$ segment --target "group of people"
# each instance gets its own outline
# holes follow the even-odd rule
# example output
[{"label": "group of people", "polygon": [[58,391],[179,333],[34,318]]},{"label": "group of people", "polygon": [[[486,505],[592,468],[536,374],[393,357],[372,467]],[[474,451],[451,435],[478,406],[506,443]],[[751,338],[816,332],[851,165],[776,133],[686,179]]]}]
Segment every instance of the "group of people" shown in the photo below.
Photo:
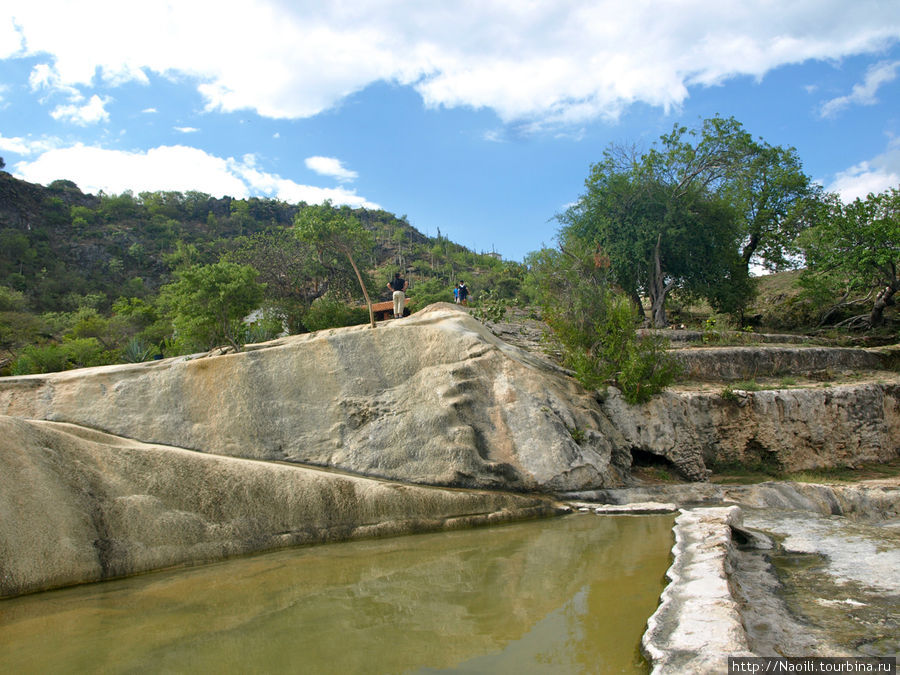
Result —
[{"label": "group of people", "polygon": [[[392,292],[394,318],[402,318],[405,308],[405,302],[406,298],[405,293],[408,287],[408,281],[404,279],[398,270],[387,286]],[[464,281],[460,281],[458,285],[454,287],[454,297],[456,303],[464,306],[468,306],[468,299],[469,291]]]},{"label": "group of people", "polygon": [[455,302],[464,306],[468,306],[468,300],[467,300],[469,292],[467,287],[464,281],[460,281],[458,286],[454,287],[454,294]]}]

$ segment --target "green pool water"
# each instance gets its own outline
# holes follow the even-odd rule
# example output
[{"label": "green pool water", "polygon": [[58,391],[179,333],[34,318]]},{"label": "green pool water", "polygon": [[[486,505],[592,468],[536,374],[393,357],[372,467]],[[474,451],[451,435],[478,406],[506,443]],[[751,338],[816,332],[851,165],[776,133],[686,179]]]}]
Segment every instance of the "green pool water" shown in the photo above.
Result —
[{"label": "green pool water", "polygon": [[581,514],[483,529],[300,548],[0,601],[0,673],[381,673],[631,673],[649,670],[638,652],[647,617],[655,610],[670,560],[673,516],[601,516]]}]

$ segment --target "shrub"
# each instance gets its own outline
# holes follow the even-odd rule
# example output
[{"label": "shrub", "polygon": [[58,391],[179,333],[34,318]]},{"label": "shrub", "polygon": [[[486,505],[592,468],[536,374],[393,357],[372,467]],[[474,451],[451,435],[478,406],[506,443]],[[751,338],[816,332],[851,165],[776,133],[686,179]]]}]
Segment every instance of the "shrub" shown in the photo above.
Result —
[{"label": "shrub", "polygon": [[326,295],[315,300],[303,319],[304,326],[310,331],[314,331],[337,327],[368,323],[368,308],[352,306],[340,300]]},{"label": "shrub", "polygon": [[13,365],[12,374],[17,375],[35,374],[61,371],[76,368],[108,364],[114,362],[111,352],[105,351],[97,338],[67,338],[60,344],[32,345],[25,347]]},{"label": "shrub", "polygon": [[68,366],[67,356],[61,345],[55,344],[42,345],[44,346],[30,345],[24,348],[14,364],[12,370],[12,375],[21,375],[45,373],[65,370]]},{"label": "shrub", "polygon": [[505,317],[507,309],[507,302],[499,297],[492,288],[479,294],[476,306],[472,309],[472,315],[478,320],[483,322],[490,321],[496,323],[502,321]]},{"label": "shrub", "polygon": [[436,302],[453,302],[453,295],[452,288],[448,286],[445,282],[435,278],[419,281],[410,287],[407,294],[414,303],[417,310]]},{"label": "shrub", "polygon": [[558,250],[544,249],[529,256],[532,287],[541,307],[543,318],[551,329],[559,348],[564,365],[573,370],[576,378],[588,389],[598,389],[612,383],[622,390],[624,398],[630,403],[644,402],[670,384],[679,373],[680,367],[667,351],[667,341],[657,336],[639,339],[637,335],[638,318],[635,307],[628,298],[613,290],[608,279],[609,270],[608,259],[600,250],[576,242]]}]

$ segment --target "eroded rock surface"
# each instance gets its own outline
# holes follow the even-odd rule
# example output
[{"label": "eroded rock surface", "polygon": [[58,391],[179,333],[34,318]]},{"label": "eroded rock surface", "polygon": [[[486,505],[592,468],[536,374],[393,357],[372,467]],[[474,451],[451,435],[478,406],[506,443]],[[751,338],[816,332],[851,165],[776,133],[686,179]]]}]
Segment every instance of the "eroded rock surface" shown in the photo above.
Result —
[{"label": "eroded rock surface", "polygon": [[793,471],[838,466],[854,467],[867,462],[884,462],[896,459],[900,451],[900,382],[838,385],[824,388],[785,389],[734,392],[728,397],[719,392],[666,391],[644,404],[631,407],[614,389],[604,402],[603,409],[630,446],[666,458],[689,480],[705,480],[710,466],[730,464]]},{"label": "eroded rock surface", "polygon": [[62,423],[30,421],[0,416],[0,597],[143,572],[183,564],[207,562],[235,555],[295,545],[463,527],[554,514],[559,507],[547,499],[492,491],[449,490],[397,484],[282,464],[217,456],[164,446],[146,444]]},{"label": "eroded rock surface", "polygon": [[883,369],[889,363],[889,356],[877,349],[866,349],[812,346],[796,347],[756,346],[735,346],[725,349],[717,347],[705,347],[677,350],[673,353],[685,370],[684,376],[693,379],[727,381],[789,374],[823,372],[836,372]]},{"label": "eroded rock surface", "polygon": [[727,558],[732,547],[732,528],[740,524],[741,511],[736,507],[685,510],[676,520],[673,563],[667,573],[670,583],[662,594],[660,606],[650,619],[642,643],[643,650],[652,664],[654,673],[718,673],[727,672],[727,656],[752,656],[740,615],[738,603],[732,595],[729,585],[731,569]]},{"label": "eroded rock surface", "polygon": [[380,325],[377,329],[354,327],[285,338],[239,354],[97,368],[0,380],[0,414],[73,423],[133,439],[237,457],[305,463],[407,482],[449,486],[521,490],[574,490],[622,485],[630,465],[629,449],[590,393],[547,361],[501,341],[466,313],[440,303],[403,320]]}]

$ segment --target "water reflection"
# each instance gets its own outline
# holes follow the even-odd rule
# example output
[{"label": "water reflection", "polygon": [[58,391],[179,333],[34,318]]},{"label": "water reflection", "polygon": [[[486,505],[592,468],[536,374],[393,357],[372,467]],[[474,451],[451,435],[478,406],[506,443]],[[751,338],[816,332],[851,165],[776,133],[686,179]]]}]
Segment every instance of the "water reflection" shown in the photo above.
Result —
[{"label": "water reflection", "polygon": [[572,673],[647,672],[637,650],[646,619],[654,611],[663,585],[671,544],[672,516],[622,517],[574,516],[493,528],[295,549],[222,563],[0,601],[0,672],[195,672],[406,673],[459,672]]}]

